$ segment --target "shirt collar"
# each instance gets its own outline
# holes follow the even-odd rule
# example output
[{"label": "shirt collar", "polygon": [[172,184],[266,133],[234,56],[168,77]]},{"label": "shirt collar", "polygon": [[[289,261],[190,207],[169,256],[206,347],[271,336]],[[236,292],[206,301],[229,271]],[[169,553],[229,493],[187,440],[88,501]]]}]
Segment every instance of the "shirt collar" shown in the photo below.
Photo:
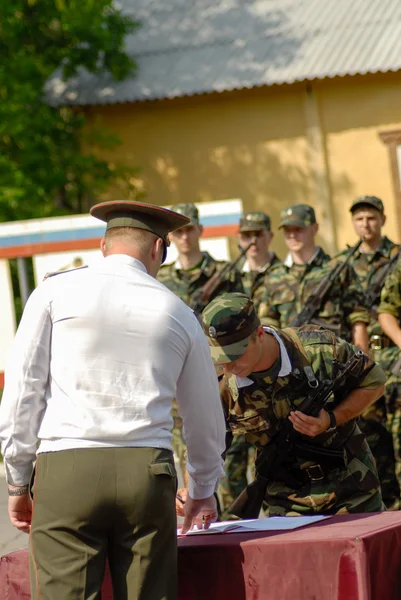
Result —
[{"label": "shirt collar", "polygon": [[[178,257],[174,264],[175,269],[178,270],[183,270],[183,269],[179,260],[179,258]],[[203,255],[204,257],[199,269],[203,270],[203,269],[205,266],[207,259],[207,257],[205,253],[203,253]]]},{"label": "shirt collar", "polygon": [[137,259],[132,257],[125,254],[113,254],[105,257],[104,259],[107,265],[118,264],[122,264],[130,266],[147,273],[147,269],[143,263]]},{"label": "shirt collar", "polygon": [[[269,253],[269,258],[265,265],[262,266],[255,270],[252,270],[257,272],[262,273],[267,270],[271,263],[273,258],[272,253]],[[247,273],[251,272],[251,271],[248,260],[245,260],[245,261],[242,268],[242,272]]]},{"label": "shirt collar", "polygon": [[[288,253],[287,257],[285,259],[283,264],[287,267],[291,268],[293,266],[294,262],[291,253]],[[318,245],[315,252],[311,257],[305,264],[309,265],[310,264],[315,260],[318,255],[320,251],[320,247]]]},{"label": "shirt collar", "polygon": [[[283,342],[277,332],[272,327],[264,326],[263,328],[265,332],[274,336],[277,341],[279,345],[280,356],[281,360],[281,368],[279,372],[278,377],[284,377],[290,374],[292,369],[291,362],[287,351]],[[247,377],[239,377],[235,376],[236,382],[238,389],[252,385],[255,382]]]}]

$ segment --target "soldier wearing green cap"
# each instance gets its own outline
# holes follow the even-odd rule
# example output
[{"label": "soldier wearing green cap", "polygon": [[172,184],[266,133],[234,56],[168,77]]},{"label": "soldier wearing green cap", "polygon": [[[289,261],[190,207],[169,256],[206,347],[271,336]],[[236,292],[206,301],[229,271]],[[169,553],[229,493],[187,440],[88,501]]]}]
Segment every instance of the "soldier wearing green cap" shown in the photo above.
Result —
[{"label": "soldier wearing green cap", "polygon": [[[169,233],[189,222],[186,217],[163,208],[139,202],[115,201],[94,205],[90,214],[108,224],[101,245],[103,258],[91,266],[49,275],[31,294],[19,326],[6,375],[6,382],[0,409],[0,435],[8,485],[10,520],[18,529],[30,533],[32,599],[73,600],[100,597],[106,563],[108,559],[115,598],[150,600],[176,598],[176,475],[172,451],[171,399],[176,396],[187,434],[189,491],[185,505],[184,534],[195,521],[200,526],[218,518],[214,493],[222,473],[225,430],[216,375],[206,340],[192,311],[155,278],[165,256]],[[33,461],[37,460],[32,502],[29,493]]]},{"label": "soldier wearing green cap", "polygon": [[280,264],[280,260],[274,252],[270,251],[270,245],[273,237],[270,218],[265,212],[253,211],[244,214],[241,218],[239,223],[238,244],[241,249],[246,247],[253,239],[255,243],[249,249],[246,254],[246,259],[241,266],[241,273],[244,293],[251,297],[257,309],[264,291],[264,278],[267,272],[274,266]]},{"label": "soldier wearing green cap", "polygon": [[[283,264],[277,266],[270,270],[265,279],[265,293],[258,311],[263,323],[279,327],[286,327],[296,318],[315,291],[318,285],[332,270],[339,260],[333,260],[314,242],[318,229],[314,209],[310,206],[303,204],[297,204],[282,210],[279,228],[283,230],[285,240],[289,253]],[[368,351],[368,341],[366,328],[369,318],[361,285],[352,267],[348,264],[334,283],[328,295],[324,299],[314,322],[331,328],[338,334],[357,345],[364,351]]]},{"label": "soldier wearing green cap", "polygon": [[[174,205],[173,210],[189,219],[187,223],[170,234],[169,238],[176,247],[178,254],[178,258],[175,262],[164,265],[158,273],[158,280],[166,286],[190,307],[194,306],[194,302],[199,291],[215,273],[220,271],[226,266],[227,262],[215,260],[209,253],[200,250],[200,239],[202,235],[203,228],[200,222],[198,209],[194,204],[187,203]],[[186,449],[182,431],[182,423],[175,403],[173,407],[174,425],[174,450],[180,466],[180,471],[186,484]],[[241,275],[234,269],[222,282],[215,292],[212,297],[231,291],[242,291]]]},{"label": "soldier wearing green cap", "polygon": [[[369,310],[370,320],[367,328],[371,352],[386,374],[387,378],[385,395],[380,400],[370,407],[360,420],[360,427],[367,437],[369,445],[375,458],[382,490],[383,500],[388,508],[398,508],[400,498],[401,462],[399,468],[399,482],[395,473],[395,463],[393,442],[391,434],[387,428],[386,402],[389,410],[389,423],[392,423],[391,413],[395,410],[393,396],[401,394],[401,381],[391,373],[391,366],[398,348],[390,338],[383,333],[377,318],[377,308],[380,301],[379,289],[383,285],[389,269],[389,262],[397,259],[400,247],[381,233],[386,221],[383,201],[375,196],[365,195],[357,197],[351,204],[350,211],[353,225],[356,235],[363,240],[358,252],[354,254],[350,262],[358,276],[365,294],[369,299]],[[347,255],[347,249],[336,256],[341,260]],[[373,290],[377,297],[373,300]]]},{"label": "soldier wearing green cap", "polygon": [[[210,303],[202,313],[203,328],[208,340],[213,361],[222,368],[225,387],[223,406],[227,422],[234,436],[243,434],[260,452],[269,453],[269,446],[274,447],[276,438],[285,420],[290,419],[296,442],[290,442],[290,450],[275,447],[276,456],[284,449],[288,454],[277,470],[267,474],[263,472],[257,475],[267,478],[265,501],[268,507],[268,515],[338,514],[382,511],[383,507],[379,483],[373,459],[365,438],[358,428],[357,417],[380,396],[384,388],[385,376],[381,368],[354,346],[330,332],[315,326],[306,326],[296,329],[277,329],[262,325],[251,300],[243,294],[226,294]],[[314,417],[303,412],[305,398],[325,381],[334,379],[347,361],[358,355],[358,368],[352,375],[344,375],[340,393],[336,392]]]},{"label": "soldier wearing green cap", "polygon": [[[193,299],[197,291],[204,286],[211,277],[226,266],[227,262],[215,260],[208,252],[203,252],[200,248],[200,240],[203,231],[203,227],[200,222],[198,209],[193,203],[173,205],[174,211],[188,218],[188,223],[171,233],[169,237],[178,252],[178,259],[173,263],[163,265],[158,274],[158,279],[185,302],[190,308]],[[234,269],[224,280],[216,291],[213,297],[229,291],[242,291],[242,285],[240,275]]]}]

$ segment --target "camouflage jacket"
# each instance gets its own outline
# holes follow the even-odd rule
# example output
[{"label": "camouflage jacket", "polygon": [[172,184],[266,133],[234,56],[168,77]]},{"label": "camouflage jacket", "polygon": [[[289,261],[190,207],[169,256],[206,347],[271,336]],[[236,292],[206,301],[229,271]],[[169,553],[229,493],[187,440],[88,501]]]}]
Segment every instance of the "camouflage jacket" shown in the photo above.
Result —
[{"label": "camouflage jacket", "polygon": [[401,258],[395,266],[387,278],[382,289],[380,302],[377,310],[378,314],[382,313],[391,314],[401,323]]},{"label": "camouflage jacket", "polygon": [[[289,267],[284,264],[279,265],[271,269],[265,279],[265,293],[262,299],[259,310],[259,316],[264,324],[280,327],[288,327],[305,305],[321,281],[334,267],[337,263],[338,259],[331,259],[320,247],[314,259],[305,265],[293,265]],[[365,303],[362,287],[352,267],[347,266],[333,286],[324,301],[316,318],[320,323],[336,327],[339,334],[351,341],[352,324],[359,321],[369,323],[369,316]]]},{"label": "camouflage jacket", "polygon": [[275,253],[271,253],[271,260],[263,271],[241,270],[241,276],[244,293],[252,299],[254,303],[257,312],[264,293],[265,287],[264,281],[267,274],[274,267],[282,263]]},{"label": "camouflage jacket", "polygon": [[[176,263],[172,263],[162,266],[158,273],[157,279],[184,301],[187,305],[191,306],[191,301],[195,293],[206,284],[209,279],[217,272],[220,272],[228,263],[224,261],[218,261],[211,257],[207,252],[203,252],[204,259],[200,267],[187,271],[181,269],[177,269]],[[223,280],[210,299],[211,300],[215,297],[228,292],[243,292],[240,273],[234,268]]]},{"label": "camouflage jacket", "polygon": [[[360,280],[364,292],[367,292],[371,286],[375,284],[381,276],[382,270],[397,253],[399,250],[399,246],[395,244],[390,240],[384,236],[379,246],[373,254],[369,254],[358,252],[352,257],[350,262]],[[368,328],[368,334],[370,338],[373,335],[384,335],[377,319],[377,307],[368,307],[370,310],[370,320]],[[348,251],[347,249],[335,256],[340,260],[345,258]]]},{"label": "camouflage jacket", "polygon": [[[299,514],[373,511],[382,509],[379,485],[372,456],[365,439],[356,424],[356,418],[330,432],[325,432],[313,438],[300,436],[301,440],[316,449],[323,448],[340,451],[344,459],[343,466],[330,471],[319,481],[309,481],[298,487],[282,481],[279,473],[270,477],[265,498],[269,506],[269,514]],[[305,358],[285,329],[277,332],[283,342],[291,363],[291,371],[288,375],[271,377],[260,373],[241,379],[232,376],[225,380],[225,389],[222,395],[223,407],[231,429],[235,435],[245,434],[247,441],[262,449],[273,440],[283,422],[291,411],[301,406],[310,390],[308,379],[304,371]],[[340,365],[345,363],[357,350],[354,346],[337,337],[333,333],[316,327],[307,326],[294,330],[298,335],[309,363],[318,381],[332,380],[338,372]],[[366,356],[362,365],[358,384],[352,377],[345,385],[347,393],[356,388],[375,389],[385,382],[384,373],[378,365],[372,366],[372,360]],[[282,467],[290,472],[301,471],[312,463],[324,463],[315,457],[310,461],[304,456],[297,456],[295,450]],[[332,408],[342,401],[342,397],[335,396],[327,408]]]}]

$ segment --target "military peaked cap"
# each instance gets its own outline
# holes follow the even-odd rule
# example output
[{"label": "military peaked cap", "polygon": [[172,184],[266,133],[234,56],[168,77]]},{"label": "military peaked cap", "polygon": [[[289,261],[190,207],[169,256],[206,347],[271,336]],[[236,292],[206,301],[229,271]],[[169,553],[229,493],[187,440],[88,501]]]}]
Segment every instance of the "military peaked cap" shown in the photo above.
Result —
[{"label": "military peaked cap", "polygon": [[98,203],[90,209],[90,214],[95,217],[107,223],[107,230],[117,227],[131,227],[146,230],[156,235],[166,241],[168,233],[180,228],[188,224],[190,219],[187,217],[165,208],[141,202],[121,200]]}]

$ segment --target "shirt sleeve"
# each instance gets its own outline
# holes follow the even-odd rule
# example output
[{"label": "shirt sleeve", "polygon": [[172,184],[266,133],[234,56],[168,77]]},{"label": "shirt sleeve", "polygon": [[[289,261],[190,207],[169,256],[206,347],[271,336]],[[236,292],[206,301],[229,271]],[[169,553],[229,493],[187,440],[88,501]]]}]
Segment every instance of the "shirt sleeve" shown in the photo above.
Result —
[{"label": "shirt sleeve", "polygon": [[271,326],[279,328],[281,326],[280,319],[281,316],[279,311],[275,305],[272,302],[269,292],[268,292],[266,283],[265,282],[266,287],[259,304],[258,311],[258,315],[262,324],[262,325]]},{"label": "shirt sleeve", "polygon": [[[362,368],[361,379],[357,386],[358,388],[369,389],[377,389],[386,382],[386,376],[381,367],[370,358],[366,356],[365,364]],[[345,364],[359,349],[353,345],[338,337],[337,342],[337,361],[341,364]],[[365,376],[363,376],[363,372],[366,372]],[[352,387],[351,385],[350,390],[351,392]]]},{"label": "shirt sleeve", "polygon": [[222,455],[225,449],[225,421],[221,404],[216,373],[210,354],[209,346],[198,322],[195,329],[196,333],[177,384],[177,401],[183,422],[185,439],[187,446],[187,470],[190,477],[189,492],[192,498],[199,499],[211,496],[217,489],[220,477],[224,475]]},{"label": "shirt sleeve", "polygon": [[401,303],[401,261],[398,261],[397,265],[387,278],[381,292],[380,303],[377,312],[379,314],[389,314],[398,319],[400,315]]},{"label": "shirt sleeve", "polygon": [[342,304],[345,316],[351,325],[360,322],[369,323],[370,318],[362,285],[357,274],[351,265],[347,265],[344,274],[342,285]]},{"label": "shirt sleeve", "polygon": [[0,407],[0,437],[2,453],[4,457],[7,480],[11,484],[19,486],[29,482],[36,454],[39,428],[46,405],[45,394],[49,375],[51,332],[51,320],[44,296],[43,289],[46,283],[34,290],[27,302],[13,345],[9,362],[5,372],[5,386]]}]

